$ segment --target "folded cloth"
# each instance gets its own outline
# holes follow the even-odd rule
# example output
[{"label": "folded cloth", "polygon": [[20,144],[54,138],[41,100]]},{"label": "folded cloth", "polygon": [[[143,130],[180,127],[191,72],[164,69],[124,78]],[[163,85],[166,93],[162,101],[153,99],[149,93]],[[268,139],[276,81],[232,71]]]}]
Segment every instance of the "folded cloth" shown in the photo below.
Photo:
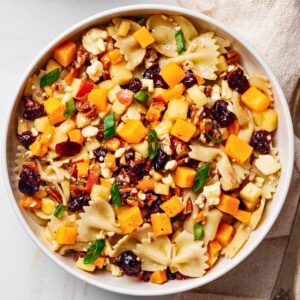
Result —
[{"label": "folded cloth", "polygon": [[[288,101],[290,101],[294,89],[300,74],[300,0],[294,0],[208,0],[178,0],[176,4],[190,9],[199,11],[220,21],[237,32],[250,42],[267,62],[277,77],[282,87]],[[278,272],[290,230],[300,192],[300,177],[298,172],[294,169],[293,178],[288,196],[280,216],[265,240],[248,258],[232,271],[219,279],[195,291],[179,295],[180,299],[210,300],[227,299],[239,300],[244,299],[266,299],[270,294]],[[296,139],[296,162],[297,166],[300,171],[300,141]],[[300,298],[300,276],[299,271],[296,280],[296,299]]]}]

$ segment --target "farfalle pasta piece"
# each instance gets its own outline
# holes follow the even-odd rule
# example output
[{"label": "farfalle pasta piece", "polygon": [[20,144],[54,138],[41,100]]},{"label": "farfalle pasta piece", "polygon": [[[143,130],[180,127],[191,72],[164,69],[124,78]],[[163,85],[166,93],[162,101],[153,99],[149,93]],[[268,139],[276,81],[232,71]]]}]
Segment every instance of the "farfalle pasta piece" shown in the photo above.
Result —
[{"label": "farfalle pasta piece", "polygon": [[231,41],[227,39],[222,38],[218,36],[215,36],[216,42],[219,47],[218,51],[222,54],[228,53],[227,52],[226,48],[229,48],[231,45]]},{"label": "farfalle pasta piece", "polygon": [[206,214],[207,220],[204,226],[204,230],[205,234],[204,235],[204,239],[203,239],[205,243],[206,244],[214,239],[223,214],[222,212],[215,208],[208,210]]},{"label": "farfalle pasta piece", "polygon": [[171,259],[171,254],[172,246],[169,238],[165,236],[159,237],[154,240],[150,242],[143,240],[142,243],[137,245],[135,251],[138,256],[142,261],[142,269],[148,271],[156,271],[165,269],[169,266]]},{"label": "farfalle pasta piece", "polygon": [[70,173],[66,170],[60,167],[54,166],[53,165],[41,166],[43,165],[39,162],[37,163],[39,171],[41,175],[41,179],[47,182],[61,182],[66,179],[70,179],[71,177]]},{"label": "farfalle pasta piece", "polygon": [[[120,49],[120,51],[124,56],[127,63],[125,67],[129,70],[134,70],[137,66],[141,64],[144,58],[146,53],[146,49],[143,49],[136,40],[133,36],[134,32],[141,28],[141,26],[137,23],[126,19],[130,24],[130,28],[128,33],[126,37],[123,37],[116,34],[113,35],[113,39],[116,41],[115,46]],[[113,22],[117,28],[120,26],[122,19],[114,18]],[[116,29],[117,33],[118,29]]]},{"label": "farfalle pasta piece", "polygon": [[147,20],[146,27],[151,33],[155,40],[153,47],[160,53],[167,57],[174,57],[178,55],[175,38],[177,24],[172,18],[164,15],[153,15]]},{"label": "farfalle pasta piece", "polygon": [[246,110],[246,109],[241,106],[239,96],[237,92],[235,92],[232,94],[233,96],[231,100],[232,104],[233,105],[229,106],[229,107],[232,112],[236,115],[241,126],[246,126],[249,121],[249,115]]},{"label": "farfalle pasta piece", "polygon": [[182,16],[176,15],[172,16],[172,17],[179,26],[183,33],[186,44],[189,45],[190,41],[197,37],[198,33],[196,29],[192,23],[189,20]]},{"label": "farfalle pasta piece", "polygon": [[210,162],[214,160],[217,156],[222,155],[222,151],[220,149],[206,146],[203,145],[197,141],[192,141],[189,147],[190,147],[191,151],[188,154],[190,158],[200,161],[205,162]]},{"label": "farfalle pasta piece", "polygon": [[246,179],[247,175],[251,172],[249,170],[250,166],[245,164],[243,165],[241,165],[235,162],[231,163],[232,166],[235,174],[235,177],[239,184],[243,182],[242,181]]},{"label": "farfalle pasta piece", "polygon": [[204,246],[204,242],[194,241],[193,234],[184,231],[179,234],[174,241],[174,246],[172,252],[171,268],[176,269],[182,274],[186,276],[193,277],[202,277],[205,273],[205,271],[209,266],[205,263],[208,258],[206,254],[206,249],[202,246]]},{"label": "farfalle pasta piece", "polygon": [[271,84],[269,82],[268,78],[267,78],[264,76],[255,74],[250,76],[249,77],[249,82],[251,86],[254,86],[260,90],[272,101],[273,101],[273,96]]},{"label": "farfalle pasta piece", "polygon": [[251,229],[251,230],[255,230],[258,225],[260,221],[265,207],[266,201],[264,198],[262,198],[260,204],[260,206],[252,213],[251,218],[248,225]]},{"label": "farfalle pasta piece", "polygon": [[103,230],[107,232],[121,233],[120,228],[116,222],[115,217],[115,213],[111,205],[107,202],[101,199],[98,199],[94,201],[90,201],[89,206],[86,206],[83,208],[84,212],[80,214],[80,218],[77,222],[78,230],[78,241],[84,242],[93,241],[97,240],[99,235]]}]

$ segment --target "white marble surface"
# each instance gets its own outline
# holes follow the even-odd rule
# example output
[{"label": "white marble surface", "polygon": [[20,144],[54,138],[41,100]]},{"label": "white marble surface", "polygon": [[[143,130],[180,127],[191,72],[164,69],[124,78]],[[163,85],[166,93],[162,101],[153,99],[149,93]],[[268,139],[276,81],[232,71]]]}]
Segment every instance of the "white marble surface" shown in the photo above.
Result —
[{"label": "white marble surface", "polygon": [[[35,55],[53,38],[71,25],[86,17],[106,9],[123,5],[142,3],[138,0],[56,0],[0,0],[0,86],[2,92],[0,98],[0,133],[4,134],[4,121],[8,116],[8,104],[13,100],[11,96],[20,77]],[[107,299],[134,299],[134,297],[119,295],[104,291],[84,283],[62,270],[45,256],[29,238],[19,223],[9,203],[0,172],[0,209],[1,213],[0,222],[1,233],[0,248],[1,265],[0,270],[0,299],[7,300],[21,299],[26,300],[52,300]],[[143,0],[143,3],[158,3],[163,1],[149,1]],[[174,295],[170,297],[159,297],[156,299],[173,299]],[[163,0],[165,4],[176,2]]]}]

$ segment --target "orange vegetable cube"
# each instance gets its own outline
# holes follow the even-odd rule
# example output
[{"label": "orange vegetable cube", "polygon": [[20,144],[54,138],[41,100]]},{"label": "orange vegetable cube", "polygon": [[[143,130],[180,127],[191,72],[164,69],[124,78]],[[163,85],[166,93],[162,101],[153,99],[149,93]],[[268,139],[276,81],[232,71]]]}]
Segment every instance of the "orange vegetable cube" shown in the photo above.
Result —
[{"label": "orange vegetable cube", "polygon": [[219,204],[217,206],[218,209],[223,212],[229,214],[233,216],[235,216],[238,210],[238,209],[240,202],[238,199],[231,196],[223,193],[221,196]]},{"label": "orange vegetable cube", "polygon": [[40,209],[42,205],[42,201],[38,198],[33,196],[34,197],[30,197],[24,196],[20,201],[21,206],[24,208],[28,209],[28,210],[33,212],[38,210]]},{"label": "orange vegetable cube", "polygon": [[110,190],[112,185],[109,180],[106,179],[101,177],[100,179],[100,183],[101,185],[106,187]]},{"label": "orange vegetable cube", "polygon": [[196,173],[197,172],[193,169],[188,167],[177,167],[174,180],[176,185],[182,188],[186,188],[191,187],[193,186],[194,180]]},{"label": "orange vegetable cube", "polygon": [[76,77],[77,73],[76,69],[74,68],[72,68],[64,78],[64,79],[67,84],[67,85],[71,85],[72,83],[74,78]]},{"label": "orange vegetable cube", "polygon": [[60,107],[62,104],[60,100],[54,97],[52,97],[48,98],[44,103],[44,106],[47,114],[49,115],[53,113],[56,109]]},{"label": "orange vegetable cube", "polygon": [[132,232],[138,228],[139,226],[143,224],[143,221],[141,213],[139,207],[133,206],[122,211],[117,217],[123,234],[128,234]]},{"label": "orange vegetable cube", "polygon": [[216,235],[216,239],[223,247],[227,246],[230,242],[232,238],[234,230],[233,226],[230,225],[225,223],[221,223],[218,228]]},{"label": "orange vegetable cube", "polygon": [[150,282],[156,284],[161,284],[167,281],[167,279],[166,270],[157,270],[159,271],[154,271],[150,276]]},{"label": "orange vegetable cube", "polygon": [[236,214],[234,216],[236,219],[243,223],[248,224],[250,220],[251,216],[251,213],[243,210],[238,210]]},{"label": "orange vegetable cube", "polygon": [[181,119],[177,119],[175,123],[172,127],[170,133],[174,136],[185,142],[188,142],[192,137],[196,131],[196,126],[190,122]]},{"label": "orange vegetable cube", "polygon": [[88,95],[88,101],[93,103],[97,108],[98,111],[106,111],[108,95],[108,90],[104,88],[94,88]]},{"label": "orange vegetable cube", "polygon": [[116,167],[116,158],[114,154],[112,154],[108,153],[108,155],[107,153],[104,159],[104,162],[107,168],[111,169],[115,169]]},{"label": "orange vegetable cube", "polygon": [[205,221],[206,221],[207,217],[206,219],[205,212],[203,211],[204,210],[200,211],[197,215],[195,219],[195,223],[199,223]]},{"label": "orange vegetable cube", "polygon": [[75,142],[79,144],[82,144],[84,139],[81,133],[81,130],[79,129],[74,129],[68,132],[68,136],[70,140],[70,141]]},{"label": "orange vegetable cube", "polygon": [[109,53],[107,52],[105,53],[101,56],[100,60],[102,63],[104,67],[105,68],[107,68],[108,67],[110,63],[110,60]]},{"label": "orange vegetable cube", "polygon": [[51,125],[49,126],[47,126],[47,127],[41,136],[40,143],[47,147],[49,147],[52,142],[53,139],[56,133],[55,128]]},{"label": "orange vegetable cube", "polygon": [[36,141],[32,143],[29,147],[29,149],[30,149],[33,156],[44,157],[48,150],[48,147],[47,147],[40,142],[41,141],[36,140]]},{"label": "orange vegetable cube", "polygon": [[140,180],[136,186],[136,188],[141,190],[144,191],[153,190],[154,188],[154,180],[151,179],[150,176],[146,176],[141,180]]},{"label": "orange vegetable cube", "polygon": [[235,135],[231,134],[228,139],[225,146],[225,151],[227,155],[236,160],[239,164],[243,164],[250,156],[253,150],[253,148],[246,142]]},{"label": "orange vegetable cube", "polygon": [[116,132],[116,133],[128,143],[138,144],[148,133],[148,131],[144,126],[142,122],[138,120],[127,120],[126,123],[122,123],[117,127]]},{"label": "orange vegetable cube", "polygon": [[50,114],[49,115],[49,119],[51,124],[57,124],[63,122],[65,120],[64,113],[65,109],[65,105],[63,105],[61,104],[55,111]]},{"label": "orange vegetable cube", "polygon": [[169,217],[173,217],[179,214],[184,208],[184,206],[182,202],[179,197],[175,196],[173,196],[168,200],[164,202],[160,205],[160,207]]},{"label": "orange vegetable cube", "polygon": [[121,143],[119,139],[115,137],[112,138],[106,141],[105,145],[108,150],[116,152],[115,151],[120,148]]},{"label": "orange vegetable cube", "polygon": [[168,235],[172,233],[172,227],[171,222],[169,216],[165,213],[157,213],[155,214],[151,214],[150,218],[151,220],[152,227],[155,237]]},{"label": "orange vegetable cube", "polygon": [[240,125],[238,120],[235,120],[232,124],[228,126],[228,132],[229,134],[233,134],[237,136],[239,132],[240,128]]},{"label": "orange vegetable cube", "polygon": [[142,48],[145,48],[154,42],[155,42],[155,40],[153,36],[151,34],[147,29],[145,26],[143,26],[133,34],[133,36],[138,42]]},{"label": "orange vegetable cube", "polygon": [[65,226],[66,227],[61,227],[57,230],[56,237],[56,239],[55,237],[57,243],[65,245],[71,245],[76,243],[77,235],[77,230],[75,227]]},{"label": "orange vegetable cube", "polygon": [[210,257],[214,257],[218,256],[218,255],[222,248],[222,245],[218,242],[219,241],[215,239],[215,240],[209,242],[208,245],[208,253]]},{"label": "orange vegetable cube", "polygon": [[112,64],[116,64],[123,61],[123,55],[121,54],[119,49],[115,49],[110,51],[109,50],[108,55],[110,59],[110,63]]},{"label": "orange vegetable cube", "polygon": [[179,66],[174,62],[170,62],[164,66],[163,67],[160,72],[160,74],[163,78],[165,81],[171,88],[180,83],[182,80],[186,75],[182,68]]},{"label": "orange vegetable cube", "polygon": [[88,176],[89,164],[88,162],[80,162],[76,164],[77,170],[77,176],[80,177],[86,177]]},{"label": "orange vegetable cube", "polygon": [[104,266],[106,259],[104,256],[99,256],[95,262],[93,262],[93,265],[97,267],[98,269],[102,269]]},{"label": "orange vegetable cube", "polygon": [[170,100],[177,99],[181,98],[185,90],[185,86],[181,83],[180,83],[171,88],[162,91],[162,96],[165,102],[169,102]]},{"label": "orange vegetable cube", "polygon": [[255,112],[261,112],[265,110],[270,104],[270,100],[267,96],[254,86],[251,86],[247,91],[242,94],[241,99],[244,105]]},{"label": "orange vegetable cube", "polygon": [[76,44],[71,41],[66,41],[64,42],[54,49],[53,54],[53,56],[57,62],[58,62],[64,67],[66,67],[74,61],[76,57],[77,47],[76,49]]}]

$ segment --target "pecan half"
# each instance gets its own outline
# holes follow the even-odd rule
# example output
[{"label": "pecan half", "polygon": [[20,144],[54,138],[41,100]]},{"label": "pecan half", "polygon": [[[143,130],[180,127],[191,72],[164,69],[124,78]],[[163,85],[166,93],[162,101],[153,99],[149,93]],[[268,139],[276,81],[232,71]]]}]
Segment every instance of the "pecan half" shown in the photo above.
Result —
[{"label": "pecan half", "polygon": [[76,104],[76,109],[80,112],[84,113],[88,118],[93,119],[97,117],[98,116],[98,112],[97,108],[92,102],[82,101],[77,101]]},{"label": "pecan half", "polygon": [[239,62],[240,61],[240,57],[237,51],[233,50],[229,50],[231,51],[228,51],[226,55],[226,59],[228,64],[235,64]]},{"label": "pecan half", "polygon": [[183,211],[183,214],[186,215],[192,213],[193,209],[193,205],[192,201],[190,197],[188,197],[188,199],[186,201],[185,207]]},{"label": "pecan half", "polygon": [[59,193],[55,187],[55,186],[52,185],[50,186],[45,189],[48,195],[57,202],[60,203],[62,203],[62,197],[60,193]]}]

